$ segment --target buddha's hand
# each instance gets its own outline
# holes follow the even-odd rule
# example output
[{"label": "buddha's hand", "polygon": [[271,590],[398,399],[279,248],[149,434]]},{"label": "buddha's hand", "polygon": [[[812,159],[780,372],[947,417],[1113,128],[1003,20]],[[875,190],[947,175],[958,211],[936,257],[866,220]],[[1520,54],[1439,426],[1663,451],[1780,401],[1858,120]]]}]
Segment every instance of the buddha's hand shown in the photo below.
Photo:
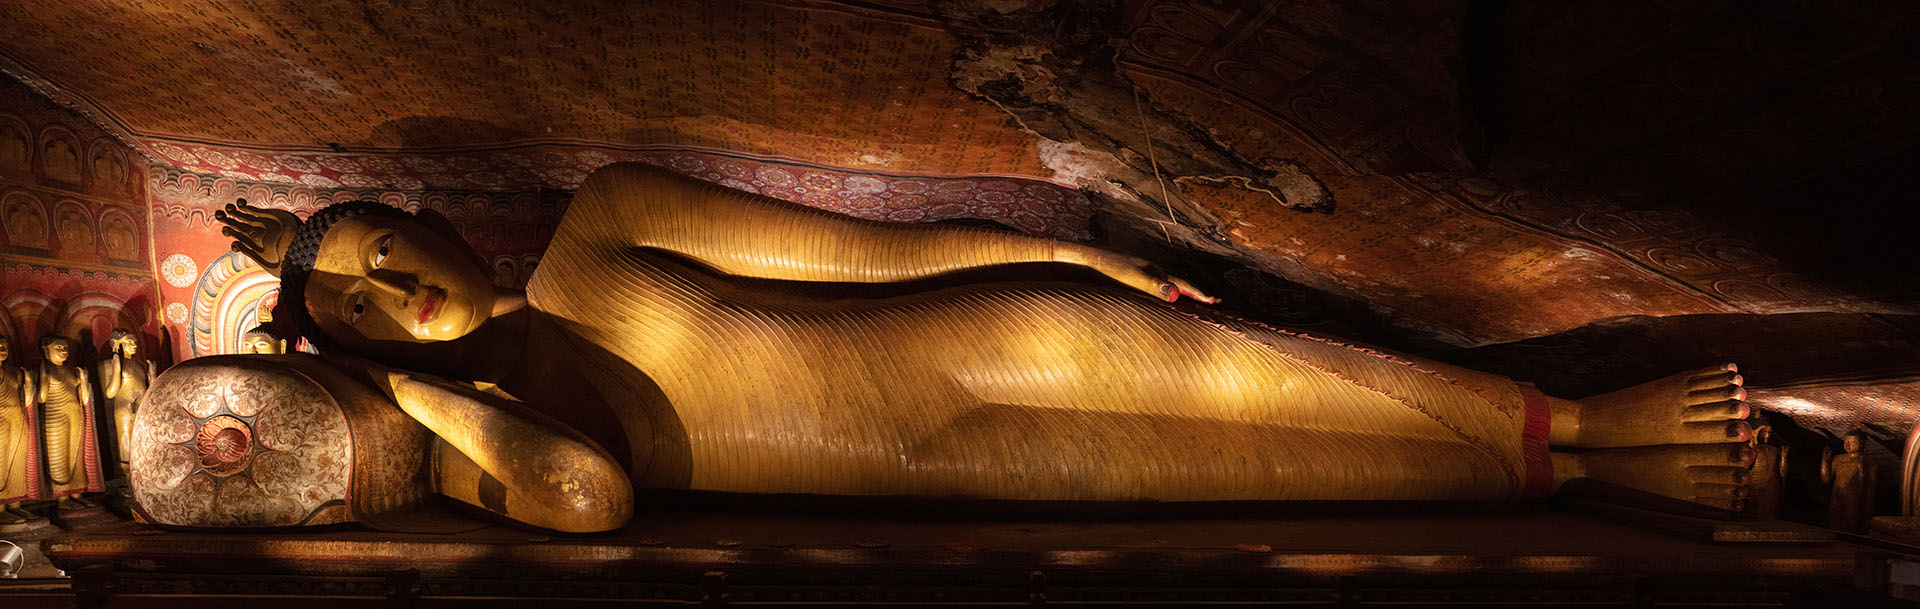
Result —
[{"label": "buddha's hand", "polygon": [[228,204],[224,209],[215,212],[215,219],[224,225],[221,232],[234,240],[231,247],[254,261],[271,274],[278,276],[282,260],[293,237],[301,222],[294,214],[283,210],[267,209],[247,204],[244,199],[239,199],[233,204]]},{"label": "buddha's hand", "polygon": [[1171,275],[1145,259],[1095,248],[1063,244],[1055,252],[1055,261],[1081,265],[1097,271],[1123,284],[1167,302],[1175,302],[1183,295],[1208,304],[1218,303],[1219,299],[1207,295],[1183,279]]}]

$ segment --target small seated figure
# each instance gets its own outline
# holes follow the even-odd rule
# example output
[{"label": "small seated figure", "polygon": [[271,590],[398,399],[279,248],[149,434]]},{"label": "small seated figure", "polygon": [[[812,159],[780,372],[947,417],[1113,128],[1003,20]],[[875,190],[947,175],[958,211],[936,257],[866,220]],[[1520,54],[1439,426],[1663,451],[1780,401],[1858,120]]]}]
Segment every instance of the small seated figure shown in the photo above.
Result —
[{"label": "small seated figure", "polygon": [[1858,534],[1866,532],[1873,515],[1876,484],[1874,468],[1867,462],[1864,452],[1864,434],[1854,430],[1843,437],[1843,451],[1838,454],[1832,453],[1830,448],[1825,456],[1821,472],[1822,481],[1831,485],[1829,508],[1830,529]]},{"label": "small seated figure", "polygon": [[109,404],[113,423],[115,452],[121,472],[128,472],[129,440],[136,407],[154,379],[155,373],[152,366],[138,355],[138,340],[136,335],[124,329],[115,329],[109,336],[108,345],[112,353],[97,365],[96,370],[103,396]]},{"label": "small seated figure", "polygon": [[[1707,367],[1579,401],[1552,398],[1502,377],[1173,305],[1182,297],[1215,302],[1194,286],[1138,258],[1077,244],[969,227],[871,222],[724,188],[642,165],[620,164],[597,171],[579,190],[524,291],[499,287],[450,223],[430,209],[412,214],[372,202],[338,203],[301,220],[285,212],[235,204],[217,215],[239,250],[282,278],[279,309],[323,355],[373,386],[437,438],[430,479],[435,492],[523,523],[568,532],[610,531],[632,517],[635,487],[761,493],[1122,501],[1315,500],[1512,500],[1545,495],[1567,479],[1590,477],[1730,510],[1741,508],[1753,453],[1742,379],[1731,364]],[[1018,263],[1057,263],[1090,268],[1112,283],[957,280],[953,272]],[[353,453],[354,471],[383,463],[364,452]]]},{"label": "small seated figure", "polygon": [[95,404],[88,372],[68,360],[74,343],[65,337],[49,336],[41,340],[44,358],[37,374],[36,400],[39,406],[46,452],[46,463],[50,498],[59,498],[58,509],[73,510],[98,506],[82,494],[103,492],[105,487],[99,460],[100,446],[95,427]]},{"label": "small seated figure", "polygon": [[39,475],[40,455],[38,418],[34,408],[34,384],[29,371],[11,361],[11,339],[0,334],[0,525],[16,525],[40,518],[22,508],[24,502],[42,499],[44,490]]}]

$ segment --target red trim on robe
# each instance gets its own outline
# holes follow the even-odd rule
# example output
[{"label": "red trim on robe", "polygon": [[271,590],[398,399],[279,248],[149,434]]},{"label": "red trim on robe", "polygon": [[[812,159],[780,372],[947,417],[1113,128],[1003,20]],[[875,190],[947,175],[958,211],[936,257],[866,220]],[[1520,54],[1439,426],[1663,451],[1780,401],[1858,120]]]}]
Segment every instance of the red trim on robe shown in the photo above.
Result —
[{"label": "red trim on robe", "polygon": [[1551,427],[1551,414],[1547,397],[1530,384],[1517,382],[1516,386],[1524,398],[1524,419],[1521,436],[1525,472],[1521,498],[1540,498],[1548,496],[1553,490],[1553,470],[1548,443]]},{"label": "red trim on robe", "polygon": [[96,418],[98,408],[100,404],[98,400],[94,400],[94,404],[87,405],[84,409],[84,418],[86,426],[85,440],[83,449],[84,459],[84,464],[88,477],[88,482],[83,492],[94,493],[105,492],[103,469],[100,458],[99,436]]}]

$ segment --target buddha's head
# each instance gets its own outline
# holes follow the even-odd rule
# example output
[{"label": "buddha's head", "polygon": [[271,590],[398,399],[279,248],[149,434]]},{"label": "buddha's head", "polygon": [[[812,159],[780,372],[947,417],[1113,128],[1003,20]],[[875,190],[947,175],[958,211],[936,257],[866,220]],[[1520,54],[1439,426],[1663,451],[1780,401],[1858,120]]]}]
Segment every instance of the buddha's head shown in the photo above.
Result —
[{"label": "buddha's head", "polygon": [[0,336],[0,363],[5,363],[10,356],[10,338],[4,336]]},{"label": "buddha's head", "polygon": [[113,352],[127,358],[132,358],[136,356],[138,351],[138,341],[136,336],[130,331],[123,329],[116,329],[109,336],[108,345]]},{"label": "buddha's head", "polygon": [[423,343],[456,339],[477,330],[493,314],[495,293],[489,274],[446,219],[428,210],[417,215],[374,202],[359,201],[334,204],[313,214],[296,229],[280,263],[282,311],[319,347],[334,342],[350,349],[365,350],[380,341]]},{"label": "buddha's head", "polygon": [[41,339],[41,347],[45,361],[55,366],[64,365],[70,355],[73,344],[71,340],[57,336],[48,336]]},{"label": "buddha's head", "polygon": [[286,341],[279,338],[271,332],[262,328],[255,328],[242,335],[238,351],[243,354],[251,354],[274,355],[286,353]]}]

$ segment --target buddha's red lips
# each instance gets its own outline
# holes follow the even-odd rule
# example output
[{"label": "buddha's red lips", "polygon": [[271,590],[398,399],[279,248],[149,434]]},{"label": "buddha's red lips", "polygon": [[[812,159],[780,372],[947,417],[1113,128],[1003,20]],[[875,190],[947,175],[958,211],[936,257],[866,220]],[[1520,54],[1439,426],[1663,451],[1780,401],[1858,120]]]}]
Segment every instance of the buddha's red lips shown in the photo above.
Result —
[{"label": "buddha's red lips", "polygon": [[445,297],[445,290],[436,288],[429,291],[423,299],[418,312],[418,322],[424,324],[433,319]]}]

